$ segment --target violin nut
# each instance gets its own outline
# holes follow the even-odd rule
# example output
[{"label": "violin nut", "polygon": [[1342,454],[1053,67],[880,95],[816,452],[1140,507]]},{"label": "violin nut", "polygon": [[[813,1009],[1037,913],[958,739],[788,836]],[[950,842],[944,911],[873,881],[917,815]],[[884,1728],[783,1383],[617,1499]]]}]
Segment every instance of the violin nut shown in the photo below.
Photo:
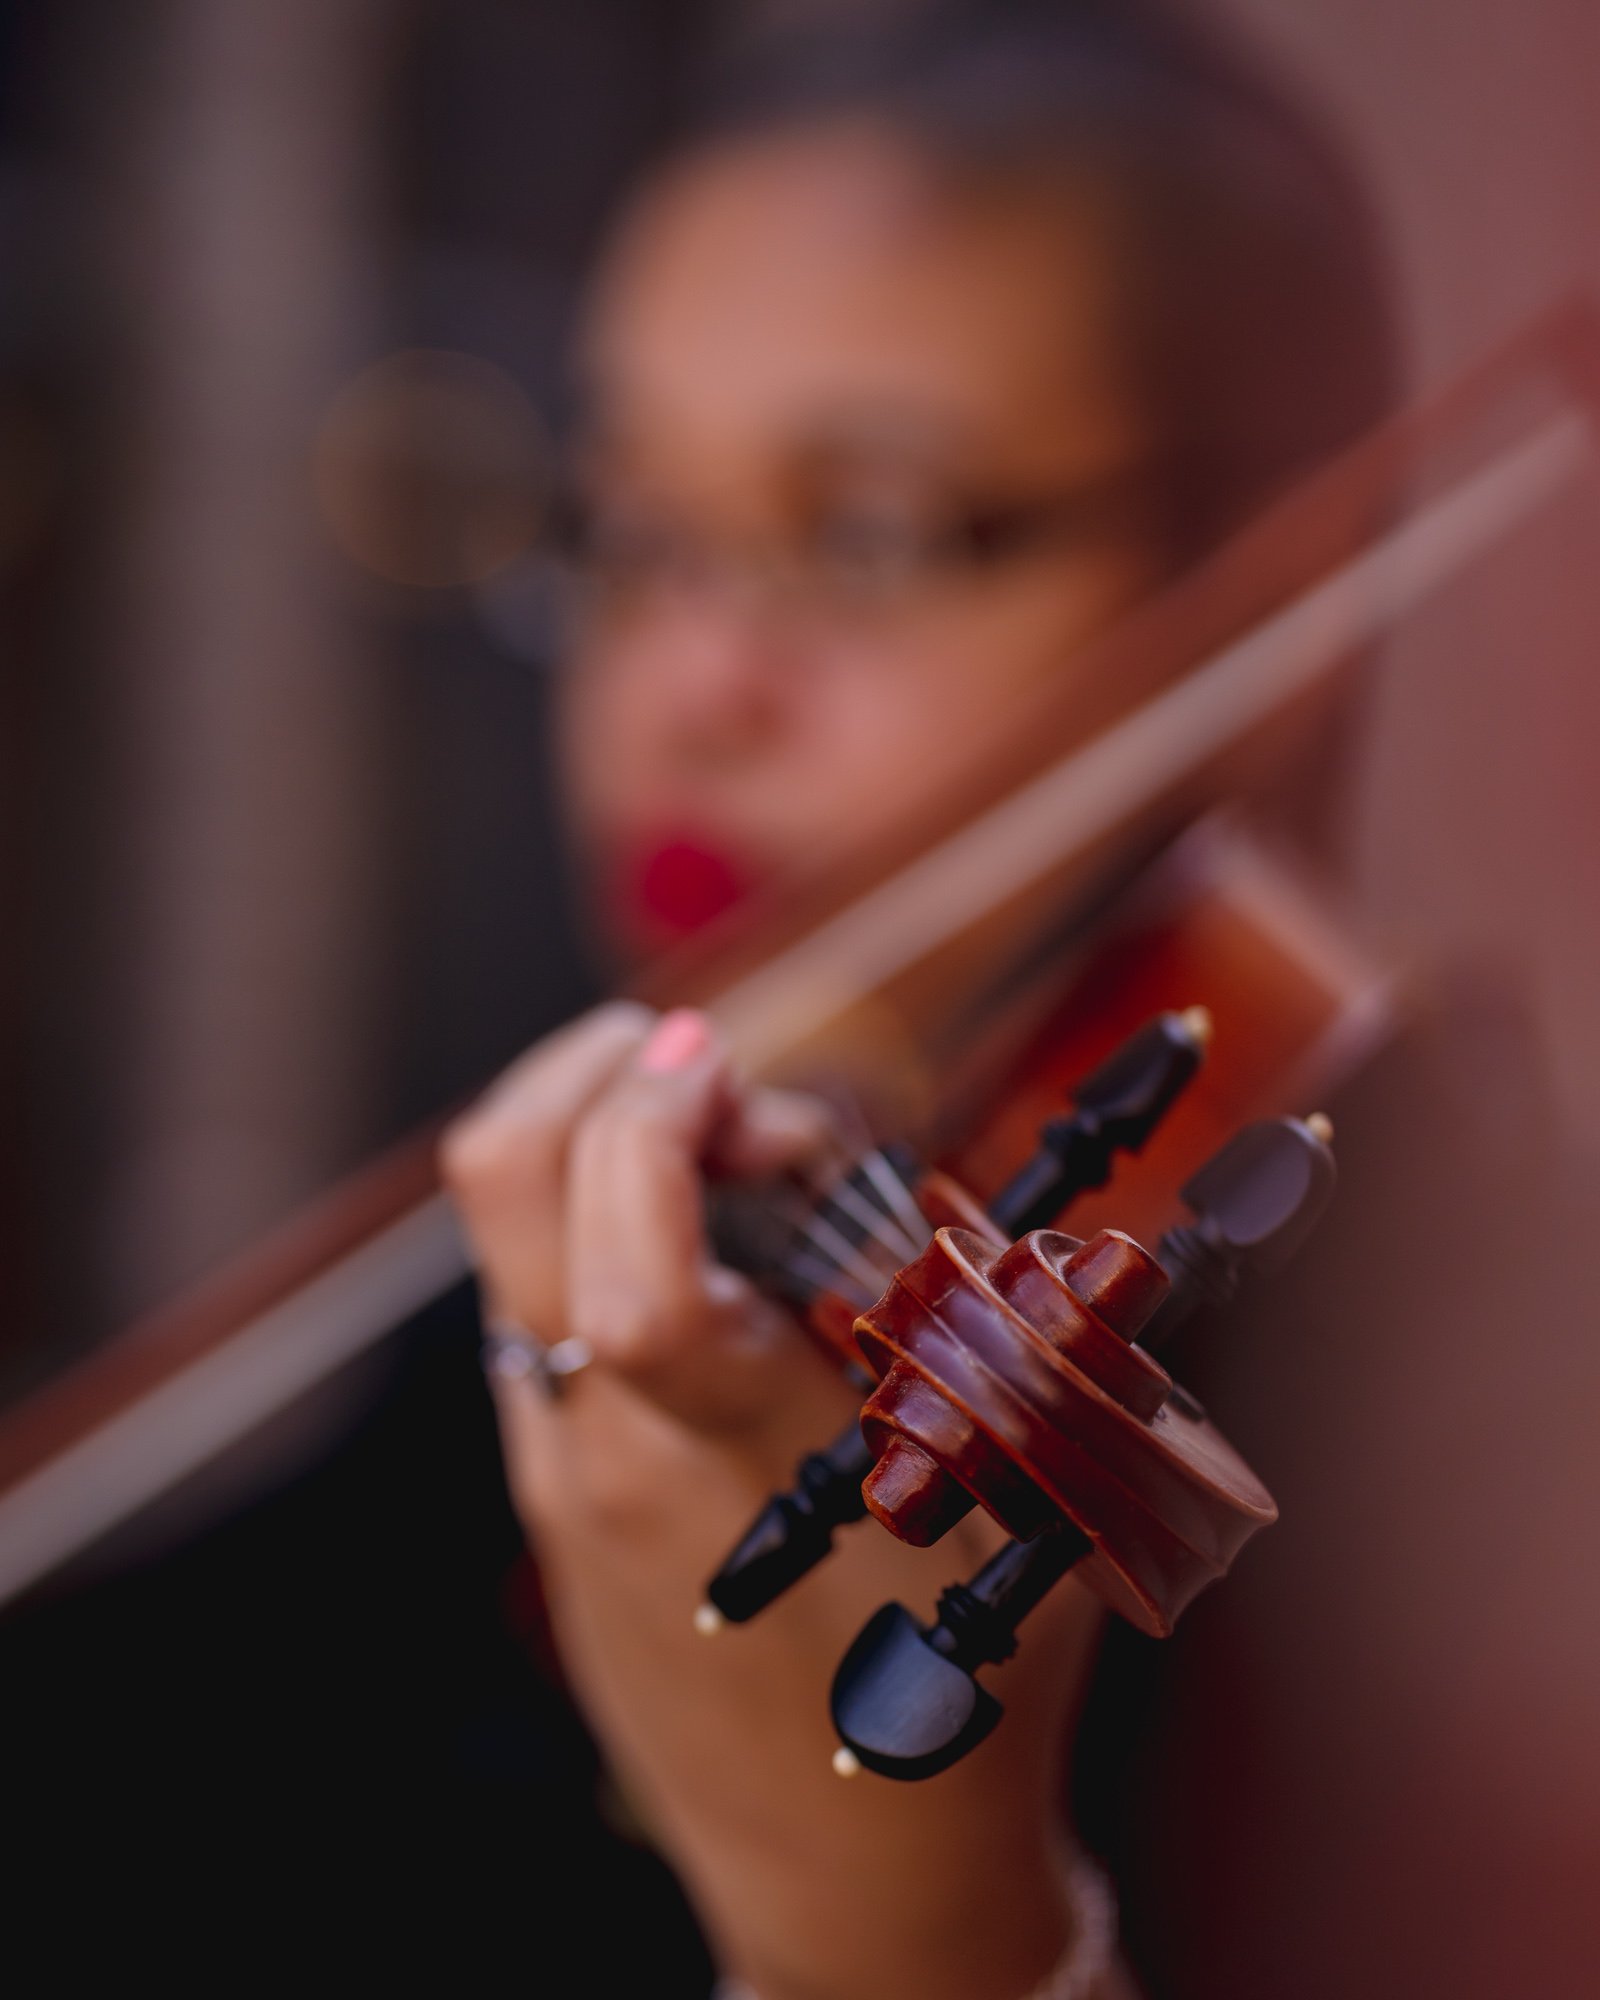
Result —
[{"label": "violin nut", "polygon": [[898,1538],[918,1548],[932,1545],[975,1505],[972,1495],[923,1448],[906,1435],[895,1433],[890,1436],[880,1457],[863,1484],[862,1493],[870,1512]]}]

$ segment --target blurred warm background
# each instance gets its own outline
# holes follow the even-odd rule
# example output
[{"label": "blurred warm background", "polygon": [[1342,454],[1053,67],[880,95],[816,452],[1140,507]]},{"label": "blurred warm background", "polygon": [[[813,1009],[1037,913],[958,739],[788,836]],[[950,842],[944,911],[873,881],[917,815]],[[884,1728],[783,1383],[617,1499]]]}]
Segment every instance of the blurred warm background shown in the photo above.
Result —
[{"label": "blurred warm background", "polygon": [[[229,1253],[375,1145],[470,1086],[581,996],[566,935],[541,734],[551,622],[536,537],[561,399],[561,353],[586,258],[618,189],[648,150],[720,9],[631,0],[568,8],[531,0],[165,0],[133,10],[61,0],[0,8],[0,621],[4,874],[3,1378],[14,1390]],[[1371,752],[1360,854],[1371,919],[1406,958],[1515,971],[1577,1133],[1600,1115],[1600,1069],[1587,1028],[1600,995],[1595,804],[1600,756],[1592,493],[1539,523],[1395,637]],[[1211,0],[1276,55],[1349,140],[1388,222],[1410,384],[1433,385],[1563,289],[1600,280],[1600,16],[1578,0],[1521,7]]]}]

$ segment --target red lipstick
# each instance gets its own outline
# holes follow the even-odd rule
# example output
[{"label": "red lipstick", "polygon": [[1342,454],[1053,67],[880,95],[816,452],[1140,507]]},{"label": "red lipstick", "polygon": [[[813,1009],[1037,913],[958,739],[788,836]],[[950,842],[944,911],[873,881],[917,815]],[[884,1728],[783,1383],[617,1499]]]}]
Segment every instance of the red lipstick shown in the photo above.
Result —
[{"label": "red lipstick", "polygon": [[694,836],[675,835],[641,845],[620,872],[625,912],[643,930],[667,939],[687,937],[726,913],[749,894],[754,882],[751,872],[724,851]]}]

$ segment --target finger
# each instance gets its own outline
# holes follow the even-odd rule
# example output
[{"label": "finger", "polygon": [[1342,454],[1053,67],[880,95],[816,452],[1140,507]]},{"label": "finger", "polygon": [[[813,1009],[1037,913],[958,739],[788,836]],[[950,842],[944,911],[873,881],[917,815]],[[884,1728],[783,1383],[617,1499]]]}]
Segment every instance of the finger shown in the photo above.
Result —
[{"label": "finger", "polygon": [[729,1108],[731,1087],[725,1053],[702,1016],[668,1015],[636,1059],[617,1074],[583,1120],[572,1144],[568,1186],[567,1277],[569,1327],[589,1342],[599,1360],[624,1371],[652,1365],[673,1353],[692,1327],[727,1310],[707,1293],[709,1259],[704,1230],[700,1157]]},{"label": "finger", "polygon": [[707,1171],[716,1176],[761,1178],[791,1169],[805,1169],[815,1172],[846,1166],[849,1155],[834,1108],[818,1097],[793,1091],[757,1087],[732,1090],[724,1116],[711,1135],[705,1161]]},{"label": "finger", "polygon": [[509,1494],[519,1517],[529,1531],[557,1499],[564,1474],[561,1461],[559,1418],[530,1373],[520,1373],[502,1364],[497,1355],[486,1349],[486,1378],[494,1406]]},{"label": "finger", "polygon": [[563,1324],[562,1272],[563,1184],[573,1131],[591,1104],[646,1041],[656,1018],[646,1009],[619,1002],[596,1010],[536,1046],[446,1132],[441,1149],[441,1169],[467,1226],[493,1308],[536,1328],[546,1339],[560,1338]]},{"label": "finger", "polygon": [[626,1000],[601,1004],[540,1040],[509,1066],[466,1113],[463,1122],[531,1119],[545,1125],[569,1124],[622,1062],[632,1056],[650,1037],[660,1018],[649,1008]]}]

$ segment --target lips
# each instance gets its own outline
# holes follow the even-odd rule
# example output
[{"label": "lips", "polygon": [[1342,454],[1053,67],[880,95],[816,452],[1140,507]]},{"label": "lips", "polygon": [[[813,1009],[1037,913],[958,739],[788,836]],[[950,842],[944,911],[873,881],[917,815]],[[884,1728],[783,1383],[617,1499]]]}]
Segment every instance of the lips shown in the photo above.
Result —
[{"label": "lips", "polygon": [[754,872],[727,852],[700,837],[676,834],[641,843],[620,870],[624,914],[642,931],[661,941],[685,937],[705,927],[744,900],[754,886]]}]

